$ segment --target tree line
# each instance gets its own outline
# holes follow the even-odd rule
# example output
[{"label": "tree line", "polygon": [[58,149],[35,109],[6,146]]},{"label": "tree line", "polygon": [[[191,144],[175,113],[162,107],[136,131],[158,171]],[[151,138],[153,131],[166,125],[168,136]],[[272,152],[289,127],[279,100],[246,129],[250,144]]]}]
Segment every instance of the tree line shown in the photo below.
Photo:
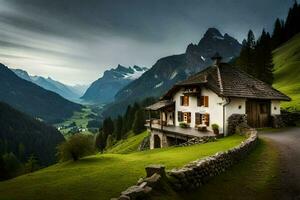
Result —
[{"label": "tree line", "polygon": [[287,16],[285,20],[282,20],[278,18],[276,19],[272,33],[267,32],[263,29],[260,35],[256,41],[255,36],[252,30],[248,30],[247,38],[243,40],[242,44],[242,48],[239,56],[234,63],[239,66],[241,69],[255,77],[271,85],[274,79],[273,75],[274,65],[272,59],[272,51],[290,39],[295,35],[300,32],[300,28],[299,24],[300,18],[300,5],[295,1],[294,5],[290,8]]},{"label": "tree line", "polygon": [[106,148],[111,146],[118,141],[124,138],[131,132],[135,134],[139,134],[146,130],[145,125],[146,118],[147,113],[145,111],[145,107],[155,102],[157,100],[154,98],[147,98],[141,102],[136,102],[132,105],[128,105],[125,114],[122,116],[120,115],[114,119],[110,117],[104,118],[102,125],[99,129],[99,133],[96,136],[95,142],[98,149],[102,152]]}]

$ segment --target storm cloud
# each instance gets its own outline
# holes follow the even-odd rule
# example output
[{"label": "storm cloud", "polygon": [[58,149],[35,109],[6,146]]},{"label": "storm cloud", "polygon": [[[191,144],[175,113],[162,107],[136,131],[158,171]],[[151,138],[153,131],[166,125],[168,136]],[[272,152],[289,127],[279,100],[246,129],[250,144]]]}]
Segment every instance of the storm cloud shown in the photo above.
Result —
[{"label": "storm cloud", "polygon": [[258,35],[264,27],[270,31],[276,17],[284,18],[293,0],[254,0],[250,1],[232,0],[191,0],[187,1],[177,0],[106,0],[0,0],[0,62],[14,68],[22,68],[35,75],[50,76],[65,83],[74,84],[89,83],[98,78],[107,69],[115,66],[119,63],[123,65],[135,65],[151,67],[158,58],[165,56],[184,52],[187,44],[198,42],[208,27],[215,27],[235,37],[241,41],[245,36],[248,30],[252,29]]}]

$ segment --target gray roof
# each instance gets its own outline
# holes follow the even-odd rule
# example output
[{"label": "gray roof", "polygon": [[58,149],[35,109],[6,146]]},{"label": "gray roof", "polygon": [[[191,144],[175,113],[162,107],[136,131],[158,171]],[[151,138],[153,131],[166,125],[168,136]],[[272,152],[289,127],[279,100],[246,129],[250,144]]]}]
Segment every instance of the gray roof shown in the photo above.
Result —
[{"label": "gray roof", "polygon": [[202,85],[208,87],[220,96],[229,97],[254,98],[252,99],[268,99],[290,101],[290,97],[287,96],[266,83],[257,79],[254,77],[241,70],[226,63],[222,63],[218,66],[212,66],[200,72],[177,84],[162,97],[164,99],[169,99],[175,90],[176,91],[183,86],[194,85]]},{"label": "gray roof", "polygon": [[146,106],[146,110],[151,110],[155,111],[160,109],[174,104],[175,103],[174,101],[166,100],[162,100],[160,101],[159,101],[154,104],[147,107]]}]

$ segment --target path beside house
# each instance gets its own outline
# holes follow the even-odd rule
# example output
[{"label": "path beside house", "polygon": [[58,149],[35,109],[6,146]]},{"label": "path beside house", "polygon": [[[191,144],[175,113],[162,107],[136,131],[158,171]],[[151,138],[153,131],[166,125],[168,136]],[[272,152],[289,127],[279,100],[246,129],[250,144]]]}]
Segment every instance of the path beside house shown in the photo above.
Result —
[{"label": "path beside house", "polygon": [[278,192],[278,199],[289,200],[300,199],[300,128],[290,128],[285,130],[275,131],[268,131],[260,132],[260,136],[270,139],[275,144],[279,151],[280,157],[280,170],[279,174],[280,178],[280,187],[273,192]]}]

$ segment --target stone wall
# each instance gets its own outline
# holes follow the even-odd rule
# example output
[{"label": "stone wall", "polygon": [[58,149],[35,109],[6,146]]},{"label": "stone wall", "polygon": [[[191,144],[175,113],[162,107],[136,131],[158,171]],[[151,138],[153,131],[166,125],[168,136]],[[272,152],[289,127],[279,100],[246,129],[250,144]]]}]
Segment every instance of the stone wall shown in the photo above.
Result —
[{"label": "stone wall", "polygon": [[192,190],[197,188],[206,183],[208,180],[224,171],[242,159],[255,147],[257,140],[257,131],[254,129],[249,129],[247,134],[249,137],[239,145],[227,151],[223,152],[219,152],[212,156],[203,159],[203,158],[192,162],[179,169],[175,169],[165,172],[165,167],[162,165],[152,165],[146,167],[146,172],[147,176],[138,180],[136,185],[131,186],[121,193],[121,194],[118,198],[114,198],[111,200],[128,200],[151,199],[151,194],[157,189],[161,188],[164,181],[168,183],[177,190]]},{"label": "stone wall", "polygon": [[284,111],[285,110],[281,111],[281,115],[272,115],[271,121],[272,123],[272,127],[277,128],[285,127],[290,126],[295,126],[298,121],[299,123],[300,119],[300,112],[292,112]]},{"label": "stone wall", "polygon": [[178,169],[174,169],[167,172],[170,182],[175,188],[177,190],[192,190],[199,187],[207,182],[208,180],[224,171],[234,164],[241,160],[243,158],[254,148],[257,141],[257,133],[255,129],[250,129],[248,134],[251,136],[247,139],[238,146],[224,152],[219,152],[212,156],[202,159],[194,161],[186,165],[182,168]]},{"label": "stone wall", "polygon": [[236,127],[241,124],[244,123],[248,124],[247,123],[247,115],[243,114],[232,114],[228,119],[228,135],[232,135],[232,134],[236,133]]}]

